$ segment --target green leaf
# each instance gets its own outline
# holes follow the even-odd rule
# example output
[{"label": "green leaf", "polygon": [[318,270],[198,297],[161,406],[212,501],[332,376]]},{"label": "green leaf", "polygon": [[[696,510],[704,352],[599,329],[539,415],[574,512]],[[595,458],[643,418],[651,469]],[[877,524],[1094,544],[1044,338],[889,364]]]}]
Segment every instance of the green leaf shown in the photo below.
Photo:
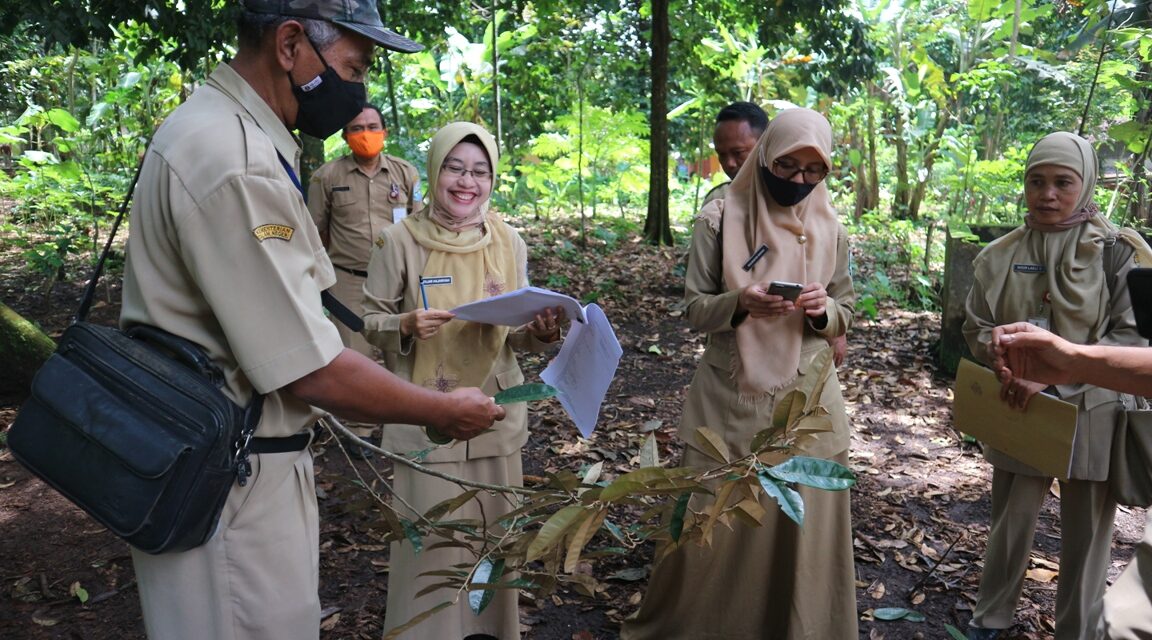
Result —
[{"label": "green leaf", "polygon": [[80,124],[68,111],[58,108],[53,108],[46,113],[46,117],[48,121],[63,131],[71,133],[79,130]]},{"label": "green leaf", "polygon": [[500,405],[541,400],[556,396],[557,394],[557,389],[548,384],[540,383],[530,383],[513,387],[503,390],[495,395],[493,399],[496,404]]},{"label": "green leaf", "polygon": [[952,625],[946,624],[945,628],[948,632],[950,636],[953,640],[967,640],[967,636],[961,631]]},{"label": "green leaf", "polygon": [[581,505],[569,505],[554,513],[544,524],[530,545],[526,553],[525,561],[530,562],[543,556],[552,547],[559,543],[564,533],[587,515],[592,515],[586,513]]},{"label": "green leaf", "polygon": [[81,604],[85,604],[89,598],[89,593],[81,585],[79,581],[71,583],[69,590],[69,595],[78,599]]},{"label": "green leaf", "polygon": [[873,611],[873,617],[879,620],[891,621],[900,620],[906,620],[912,622],[924,622],[926,618],[925,614],[904,608],[880,608]]},{"label": "green leaf", "polygon": [[647,352],[658,355],[663,355],[663,353],[659,346],[654,344],[648,347]]},{"label": "green leaf", "polygon": [[759,473],[757,476],[766,494],[777,501],[783,513],[799,525],[803,527],[804,513],[803,499],[798,492],[784,484],[779,483],[764,473]]},{"label": "green leaf", "polygon": [[783,463],[767,469],[765,473],[780,481],[800,484],[820,489],[835,491],[845,490],[855,485],[856,479],[851,470],[836,462],[830,460],[798,456],[789,459]]},{"label": "green leaf", "polygon": [[[470,581],[471,587],[479,584],[494,585],[503,574],[505,563],[503,559],[499,559],[495,562],[485,557],[476,567]],[[495,587],[470,590],[468,594],[469,607],[478,616],[491,602],[495,593]]]},{"label": "green leaf", "polygon": [[424,546],[423,539],[419,530],[410,520],[405,519],[401,521],[406,539],[413,545],[413,554],[418,555],[422,551]]}]

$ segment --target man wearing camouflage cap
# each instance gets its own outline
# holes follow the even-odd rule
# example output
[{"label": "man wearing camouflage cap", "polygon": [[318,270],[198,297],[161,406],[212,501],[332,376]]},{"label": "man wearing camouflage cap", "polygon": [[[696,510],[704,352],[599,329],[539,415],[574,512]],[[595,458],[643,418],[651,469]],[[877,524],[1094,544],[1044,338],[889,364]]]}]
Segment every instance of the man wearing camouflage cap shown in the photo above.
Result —
[{"label": "man wearing camouflage cap", "polygon": [[233,485],[215,534],[203,547],[155,556],[132,549],[147,633],[154,640],[314,640],[319,636],[318,563],[318,518],[308,428],[326,411],[364,422],[426,424],[459,439],[472,438],[505,413],[475,387],[442,395],[402,381],[359,353],[346,349],[321,308],[320,292],[335,283],[334,272],[309,216],[296,175],[300,148],[290,129],[325,138],[361,112],[365,99],[363,80],[376,43],[403,53],[420,50],[417,44],[383,28],[373,0],[244,0],[236,59],[219,66],[208,79],[158,130],[147,153],[135,194],[125,276],[121,325],[151,324],[200,344],[226,373],[227,392],[242,406],[255,393],[265,393],[263,414],[252,445],[252,474],[244,486]]}]

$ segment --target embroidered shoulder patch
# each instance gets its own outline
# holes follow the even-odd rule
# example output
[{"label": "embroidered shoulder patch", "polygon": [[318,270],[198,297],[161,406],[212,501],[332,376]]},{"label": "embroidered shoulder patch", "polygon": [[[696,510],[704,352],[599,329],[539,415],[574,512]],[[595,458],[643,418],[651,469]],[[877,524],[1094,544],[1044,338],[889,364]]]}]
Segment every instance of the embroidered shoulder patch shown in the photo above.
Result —
[{"label": "embroidered shoulder patch", "polygon": [[286,241],[290,241],[295,232],[294,228],[289,226],[276,224],[267,224],[256,227],[252,232],[258,240],[262,242],[268,239],[278,239]]}]

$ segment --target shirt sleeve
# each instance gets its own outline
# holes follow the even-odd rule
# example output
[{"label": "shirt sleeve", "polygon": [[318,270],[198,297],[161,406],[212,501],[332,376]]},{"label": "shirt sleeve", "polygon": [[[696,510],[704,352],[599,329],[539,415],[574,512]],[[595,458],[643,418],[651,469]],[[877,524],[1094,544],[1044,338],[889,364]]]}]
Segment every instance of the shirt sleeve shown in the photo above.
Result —
[{"label": "shirt sleeve", "polygon": [[318,231],[322,233],[328,231],[331,207],[330,191],[327,187],[325,175],[322,167],[312,174],[309,182],[307,204],[310,216]]},{"label": "shirt sleeve", "polygon": [[226,182],[188,210],[193,212],[176,222],[183,264],[209,304],[241,369],[259,392],[269,393],[328,364],[344,349],[334,325],[324,316],[319,291],[332,285],[331,273],[322,266],[328,261],[298,191],[286,181],[257,175],[241,175]]}]

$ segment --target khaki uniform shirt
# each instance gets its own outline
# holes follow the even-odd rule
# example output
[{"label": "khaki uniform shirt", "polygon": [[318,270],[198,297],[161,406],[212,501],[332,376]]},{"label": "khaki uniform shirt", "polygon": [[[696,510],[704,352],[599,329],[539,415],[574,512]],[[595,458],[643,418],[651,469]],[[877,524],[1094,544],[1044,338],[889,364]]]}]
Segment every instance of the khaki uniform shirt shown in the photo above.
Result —
[{"label": "khaki uniform shirt", "polygon": [[[404,380],[411,380],[415,340],[400,333],[401,314],[422,307],[419,283],[429,256],[428,250],[416,241],[405,225],[399,224],[382,234],[373,255],[364,298],[364,334],[367,340],[382,351],[389,369]],[[527,403],[505,404],[506,417],[480,436],[464,442],[460,441],[434,449],[424,458],[428,463],[455,462],[497,456],[505,456],[517,452],[527,441]],[[560,343],[543,343],[526,331],[515,329],[508,333],[505,344],[499,352],[481,389],[491,396],[501,391],[524,383],[525,379],[513,350],[545,351]],[[421,426],[392,424],[384,427],[383,448],[399,453],[423,450],[431,446]],[[526,245],[517,233],[514,258],[520,269],[513,288],[528,287]],[[487,366],[487,362],[475,366]]]},{"label": "khaki uniform shirt", "polygon": [[[1112,390],[1085,384],[1070,384],[1054,386],[1058,398],[1078,405],[1077,426],[1074,438],[1069,477],[1076,480],[1105,481],[1108,477],[1112,442],[1119,411],[1127,395]],[[990,251],[985,247],[974,261],[974,280],[966,302],[966,319],[962,330],[968,345],[977,361],[989,366],[994,359],[990,351],[992,329],[997,325],[1024,320],[1020,318],[998,318],[987,302],[985,293],[992,279],[1013,269],[1010,251]],[[1120,266],[1110,291],[1108,331],[1096,344],[1118,346],[1133,346],[1147,343],[1138,335],[1127,284],[1127,273],[1135,265],[1130,257]],[[987,447],[983,456],[996,467],[1017,474],[1040,476],[1046,475],[1003,452]],[[1115,251],[1131,257],[1131,249],[1124,249],[1121,241],[1116,243]],[[1101,263],[1102,268],[1112,268]]]},{"label": "khaki uniform shirt", "polygon": [[[736,315],[740,289],[729,289],[723,277],[721,239],[705,220],[698,219],[695,223],[685,287],[686,317],[693,329],[708,334],[707,345],[685,401],[679,431],[680,438],[691,447],[696,441],[696,429],[706,425],[722,437],[731,451],[739,455],[746,455],[754,435],[771,423],[776,398],[781,398],[790,391],[804,386],[816,356],[828,348],[827,338],[843,335],[851,325],[856,296],[849,272],[849,251],[846,231],[840,226],[837,238],[835,271],[825,286],[827,293],[827,324],[820,329],[805,321],[796,382],[756,403],[740,402],[734,383],[734,367],[738,357],[733,320]],[[850,441],[850,426],[834,368],[823,386],[820,404],[829,412],[827,432],[809,434],[805,440],[796,442],[796,454],[830,458],[848,449]]]},{"label": "khaki uniform shirt", "polygon": [[705,196],[701,205],[701,209],[713,200],[719,200],[725,198],[732,181],[727,181],[729,182],[722,183],[712,188]]},{"label": "khaki uniform shirt", "polygon": [[308,203],[309,210],[318,230],[329,234],[328,253],[333,264],[344,268],[362,272],[367,270],[373,244],[382,231],[413,211],[413,207],[421,202],[418,171],[410,162],[382,153],[377,173],[370,176],[361,169],[351,154],[324,164],[314,173],[310,181]]},{"label": "khaki uniform shirt", "polygon": [[135,193],[127,251],[121,325],[152,324],[201,345],[226,374],[227,392],[238,403],[246,403],[253,389],[267,395],[257,436],[288,437],[312,425],[321,413],[281,388],[329,363],[344,349],[334,326],[325,318],[319,293],[334,284],[334,274],[301,195],[279,157],[283,157],[295,169],[299,154],[298,142],[260,96],[227,64],[221,64],[185,104],[176,109],[157,131],[148,150]]}]

